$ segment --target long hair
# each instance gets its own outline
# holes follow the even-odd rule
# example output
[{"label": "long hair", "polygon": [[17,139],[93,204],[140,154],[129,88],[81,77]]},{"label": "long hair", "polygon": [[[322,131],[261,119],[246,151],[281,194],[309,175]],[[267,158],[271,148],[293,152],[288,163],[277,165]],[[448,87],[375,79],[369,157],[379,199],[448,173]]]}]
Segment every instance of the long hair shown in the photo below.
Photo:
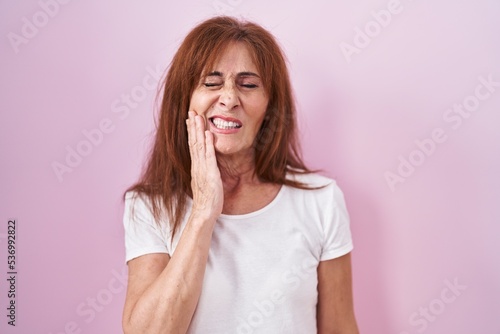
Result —
[{"label": "long hair", "polygon": [[255,153],[255,175],[262,181],[304,189],[309,189],[306,185],[286,177],[287,173],[309,173],[301,157],[296,128],[296,110],[284,54],[274,38],[267,30],[252,22],[243,22],[227,16],[222,16],[209,19],[196,26],[185,38],[172,61],[163,84],[163,98],[161,103],[154,142],[140,180],[125,191],[133,191],[148,198],[155,219],[158,224],[165,218],[170,222],[173,237],[181,223],[187,209],[187,196],[192,197],[190,169],[191,165],[186,124],[187,115],[191,96],[200,79],[217,61],[222,52],[232,42],[244,43],[250,50],[263,82],[263,86],[269,98],[266,114],[253,146]]}]

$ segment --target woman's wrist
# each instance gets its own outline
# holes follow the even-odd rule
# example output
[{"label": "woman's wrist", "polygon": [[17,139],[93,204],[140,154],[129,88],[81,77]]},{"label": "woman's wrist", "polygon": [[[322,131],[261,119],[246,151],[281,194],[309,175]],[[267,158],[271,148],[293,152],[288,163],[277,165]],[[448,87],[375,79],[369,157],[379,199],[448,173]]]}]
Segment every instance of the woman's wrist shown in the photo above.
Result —
[{"label": "woman's wrist", "polygon": [[191,212],[189,220],[191,224],[198,225],[206,226],[207,224],[210,225],[214,225],[218,217],[219,216],[212,211],[214,210],[209,210],[193,208]]}]

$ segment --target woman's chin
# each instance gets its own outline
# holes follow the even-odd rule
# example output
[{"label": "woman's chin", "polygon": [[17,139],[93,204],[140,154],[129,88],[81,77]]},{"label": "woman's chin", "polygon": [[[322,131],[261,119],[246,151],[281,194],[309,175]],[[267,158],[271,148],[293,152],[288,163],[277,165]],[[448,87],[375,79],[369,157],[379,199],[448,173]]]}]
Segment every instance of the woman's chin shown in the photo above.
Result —
[{"label": "woman's chin", "polygon": [[231,155],[237,153],[238,151],[234,146],[220,145],[215,145],[215,152],[218,154],[227,155]]},{"label": "woman's chin", "polygon": [[233,144],[225,144],[218,142],[220,143],[215,143],[215,152],[220,155],[235,155],[243,153],[248,151],[249,154],[251,154],[249,150]]}]

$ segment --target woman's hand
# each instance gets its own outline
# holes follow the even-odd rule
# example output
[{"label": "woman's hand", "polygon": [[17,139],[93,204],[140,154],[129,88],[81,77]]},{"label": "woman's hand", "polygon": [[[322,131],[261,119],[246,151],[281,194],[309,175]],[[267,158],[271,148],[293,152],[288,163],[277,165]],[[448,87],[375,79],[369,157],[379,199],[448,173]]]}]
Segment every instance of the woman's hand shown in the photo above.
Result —
[{"label": "woman's hand", "polygon": [[188,139],[191,161],[191,185],[193,193],[193,208],[188,222],[181,235],[175,250],[171,255],[163,254],[147,254],[133,259],[128,262],[129,274],[126,303],[124,308],[123,325],[125,333],[186,333],[192,320],[201,293],[215,221],[222,212],[223,196],[222,182],[216,159],[213,134],[205,130],[205,125],[203,117],[199,116],[191,110],[187,122]]},{"label": "woman's hand", "polygon": [[191,184],[193,195],[193,203],[192,214],[205,219],[216,220],[222,212],[223,202],[223,187],[221,177],[216,158],[214,144],[214,138],[212,133],[205,129],[205,121],[203,117],[198,115],[193,111],[189,111],[187,122],[188,138],[191,160]]}]

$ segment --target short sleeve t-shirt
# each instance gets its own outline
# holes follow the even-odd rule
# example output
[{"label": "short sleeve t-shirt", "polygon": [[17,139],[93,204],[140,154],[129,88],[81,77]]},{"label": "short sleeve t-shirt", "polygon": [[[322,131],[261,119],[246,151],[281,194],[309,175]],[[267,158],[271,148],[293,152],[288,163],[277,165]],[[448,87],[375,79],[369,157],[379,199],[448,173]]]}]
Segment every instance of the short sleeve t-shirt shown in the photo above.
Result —
[{"label": "short sleeve t-shirt", "polygon": [[[189,334],[210,333],[288,333],[316,333],[316,308],[318,295],[317,288],[317,268],[320,262],[345,255],[353,249],[348,213],[342,192],[334,180],[316,174],[294,175],[296,180],[314,187],[325,186],[319,189],[309,190],[299,189],[284,185],[271,203],[256,212],[240,215],[220,215],[214,228],[200,299],[188,330]],[[130,193],[126,197],[124,218],[126,253],[126,262],[144,254],[159,253],[174,254],[178,241],[187,221],[191,205],[189,200],[186,216],[172,241],[170,228],[166,222],[156,224],[145,199]]]}]

